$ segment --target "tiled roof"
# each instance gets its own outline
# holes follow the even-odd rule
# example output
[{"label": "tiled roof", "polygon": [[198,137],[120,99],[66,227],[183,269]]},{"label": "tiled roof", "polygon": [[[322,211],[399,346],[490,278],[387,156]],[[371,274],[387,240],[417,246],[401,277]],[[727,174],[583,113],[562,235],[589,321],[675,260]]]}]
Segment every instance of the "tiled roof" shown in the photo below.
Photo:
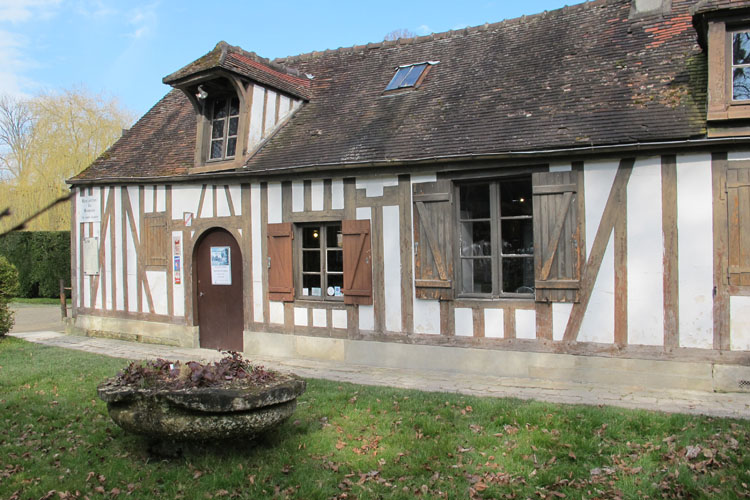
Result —
[{"label": "tiled roof", "polygon": [[[247,162],[247,171],[286,169],[304,166],[413,161],[590,146],[626,144],[705,137],[706,58],[697,43],[690,10],[695,0],[672,0],[672,13],[629,20],[630,0],[596,0],[574,6],[493,24],[411,39],[372,44],[278,59],[270,64],[313,75],[309,99],[292,119]],[[195,121],[188,100],[170,94],[137,124],[129,134],[114,146],[105,161],[100,159],[83,175],[87,180],[102,176],[120,177],[126,171],[170,176],[183,171],[193,156]],[[420,88],[383,95],[383,91],[399,65],[437,60]],[[182,131],[179,139],[163,134],[136,133],[136,129],[157,130],[166,111],[179,115]],[[147,167],[140,158],[159,158]],[[190,72],[215,63],[199,63]],[[139,151],[139,155],[129,156],[124,151]]]},{"label": "tiled roof", "polygon": [[728,10],[744,8],[750,8],[750,2],[746,0],[700,0],[692,7],[691,12],[694,14],[701,14],[713,11]]},{"label": "tiled roof", "polygon": [[267,59],[260,57],[256,54],[228,44],[223,41],[217,44],[213,50],[179,70],[163,78],[164,83],[172,85],[178,85],[180,80],[216,69],[224,69],[249,78],[261,84],[267,85],[305,99],[309,98],[310,80],[296,71],[271,62]]}]

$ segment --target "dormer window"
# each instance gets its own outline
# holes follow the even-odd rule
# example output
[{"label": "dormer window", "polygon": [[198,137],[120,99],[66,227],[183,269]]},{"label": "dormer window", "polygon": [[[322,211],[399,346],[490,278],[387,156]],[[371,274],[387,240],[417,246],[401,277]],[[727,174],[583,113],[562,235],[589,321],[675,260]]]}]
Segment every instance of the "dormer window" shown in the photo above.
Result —
[{"label": "dormer window", "polygon": [[386,92],[389,91],[419,86],[427,75],[429,67],[438,63],[430,61],[421,63],[399,66],[395,74],[390,82],[385,89]]},{"label": "dormer window", "polygon": [[238,129],[239,125],[240,103],[237,97],[219,98],[213,100],[212,105],[211,133],[210,150],[210,160],[221,160],[234,158],[236,153]]}]

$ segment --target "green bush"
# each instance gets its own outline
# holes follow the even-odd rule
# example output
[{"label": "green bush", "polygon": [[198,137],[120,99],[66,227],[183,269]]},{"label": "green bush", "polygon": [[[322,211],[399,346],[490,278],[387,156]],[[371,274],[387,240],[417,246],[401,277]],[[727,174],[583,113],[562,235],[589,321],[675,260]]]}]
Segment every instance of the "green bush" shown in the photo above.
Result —
[{"label": "green bush", "polygon": [[13,311],[10,310],[9,305],[10,300],[14,297],[17,292],[18,284],[18,274],[16,268],[4,257],[0,255],[0,338],[8,333],[14,324]]},{"label": "green bush", "polygon": [[59,280],[63,279],[67,287],[70,285],[70,233],[66,231],[50,232],[32,232],[25,231],[12,233],[0,238],[0,254],[6,257],[17,269],[19,283],[17,297],[33,298],[38,297],[48,297],[53,298],[59,296]]}]

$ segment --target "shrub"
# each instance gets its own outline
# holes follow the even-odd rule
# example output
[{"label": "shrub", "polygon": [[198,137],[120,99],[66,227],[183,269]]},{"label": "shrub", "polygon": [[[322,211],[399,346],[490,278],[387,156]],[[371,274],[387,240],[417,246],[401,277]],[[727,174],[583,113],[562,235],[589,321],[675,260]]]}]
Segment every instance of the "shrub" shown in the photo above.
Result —
[{"label": "shrub", "polygon": [[23,231],[8,234],[0,239],[0,255],[4,255],[17,269],[19,278],[18,297],[48,297],[53,298],[59,296],[59,280],[63,279],[67,286],[70,282],[70,233],[66,231],[50,232],[35,232]]},{"label": "shrub", "polygon": [[9,305],[10,299],[14,297],[17,291],[18,285],[18,274],[16,268],[4,257],[0,255],[0,337],[8,333],[14,324],[13,311],[10,310]]}]

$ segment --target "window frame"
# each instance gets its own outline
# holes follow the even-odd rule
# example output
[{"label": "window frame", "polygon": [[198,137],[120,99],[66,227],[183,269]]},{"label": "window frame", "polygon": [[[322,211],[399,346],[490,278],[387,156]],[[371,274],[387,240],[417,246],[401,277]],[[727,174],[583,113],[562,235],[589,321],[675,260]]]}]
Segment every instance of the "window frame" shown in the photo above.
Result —
[{"label": "window frame", "polygon": [[[242,102],[238,95],[227,94],[212,98],[208,107],[207,122],[208,122],[206,134],[207,140],[206,163],[209,163],[234,160],[237,156],[237,149],[239,145],[241,108]],[[226,115],[222,118],[214,118],[217,102],[222,100],[226,101],[225,107]],[[213,143],[218,140],[222,140],[222,157],[212,158]],[[214,122],[223,121],[224,123],[222,136],[218,138],[213,137]],[[234,117],[237,121],[237,128],[235,135],[229,135],[230,122]],[[227,152],[229,141],[231,138],[235,139],[235,150],[233,155],[229,156]],[[237,99],[237,114],[231,115],[232,101]]]},{"label": "window frame", "polygon": [[[343,225],[341,220],[331,221],[294,223],[294,268],[293,272],[295,295],[298,300],[307,300],[319,302],[343,302],[345,298],[343,292],[344,287],[343,240]],[[315,249],[305,249],[303,233],[305,228],[319,227],[320,253],[320,272],[304,271],[304,252],[317,250]],[[332,247],[341,253],[342,271],[329,271],[327,257],[330,249],[327,242],[328,232],[330,227],[337,227],[342,238],[341,246]],[[302,294],[305,275],[314,275],[319,274],[321,278],[321,296],[307,295]],[[341,295],[337,296],[327,294],[329,275],[341,276]]]},{"label": "window frame", "polygon": [[[496,299],[535,299],[535,288],[532,281],[532,291],[528,293],[502,292],[502,288],[503,270],[502,270],[504,258],[523,260],[528,258],[533,272],[535,267],[534,262],[536,248],[529,254],[503,254],[502,249],[502,221],[507,220],[527,220],[531,222],[533,244],[533,231],[534,219],[532,197],[533,187],[531,173],[527,175],[517,175],[505,177],[495,177],[484,179],[458,180],[453,182],[454,196],[454,217],[456,232],[456,249],[454,253],[455,292],[457,298]],[[490,221],[491,271],[492,291],[488,293],[469,292],[463,290],[463,268],[462,264],[464,260],[475,260],[475,256],[463,257],[461,251],[461,224],[465,221]],[[518,180],[528,181],[529,197],[527,201],[532,208],[532,214],[527,216],[502,216],[501,211],[501,202],[500,185],[505,182],[513,182]],[[465,186],[477,185],[489,184],[490,210],[489,219],[461,219],[461,188]]]}]

